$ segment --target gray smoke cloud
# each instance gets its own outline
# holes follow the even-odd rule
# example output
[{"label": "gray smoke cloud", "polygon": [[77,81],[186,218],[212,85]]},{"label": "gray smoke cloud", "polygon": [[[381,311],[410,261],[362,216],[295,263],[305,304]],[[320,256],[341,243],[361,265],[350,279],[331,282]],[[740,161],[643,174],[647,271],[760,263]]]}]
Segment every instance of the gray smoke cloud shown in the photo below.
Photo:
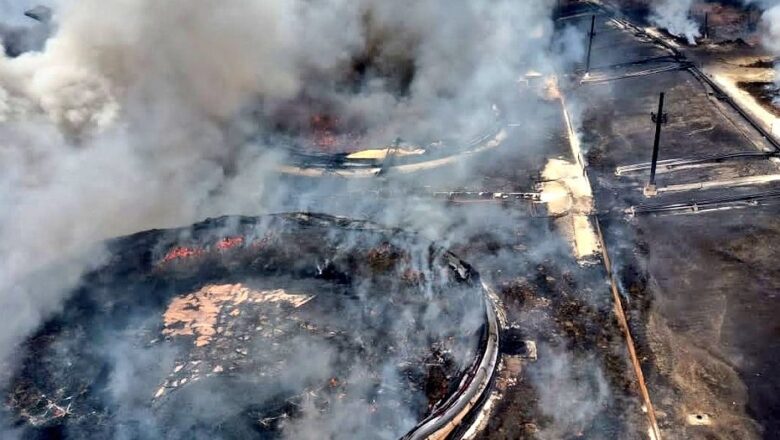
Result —
[{"label": "gray smoke cloud", "polygon": [[762,36],[762,41],[763,45],[773,52],[774,55],[780,55],[780,5],[775,5],[764,12],[762,16],[762,21],[766,24],[765,32]]},{"label": "gray smoke cloud", "polygon": [[652,24],[665,29],[673,35],[680,37],[686,38],[689,44],[696,44],[695,39],[701,36],[699,25],[691,19],[689,15],[693,0],[661,0],[652,4],[652,12],[649,18]]},{"label": "gray smoke cloud", "polygon": [[[745,5],[757,5],[763,9],[761,17],[761,43],[772,55],[776,57],[780,56],[780,3],[776,0],[744,0]],[[776,61],[775,66],[775,82],[776,86],[780,87],[780,66]]]},{"label": "gray smoke cloud", "polygon": [[610,399],[609,387],[602,370],[592,358],[583,358],[564,351],[557,351],[553,348],[541,347],[545,358],[545,368],[531,371],[535,380],[549,385],[539,388],[540,407],[544,413],[555,421],[549,428],[538,434],[540,439],[556,439],[574,435],[581,435],[584,430],[592,424],[594,418]]},{"label": "gray smoke cloud", "polygon": [[[780,56],[780,5],[774,5],[765,11],[762,15],[762,20],[765,32],[762,35],[762,44],[771,51],[774,56]],[[780,87],[780,65],[775,61],[775,85]],[[780,99],[776,98],[775,102],[776,106],[780,102]]]},{"label": "gray smoke cloud", "polygon": [[[412,136],[425,137],[442,128],[467,133],[482,119],[493,116],[489,103],[499,100],[527,64],[552,67],[552,55],[546,50],[552,34],[551,2],[469,1],[448,2],[433,0],[392,5],[374,0],[355,2],[340,0],[211,2],[128,0],[110,3],[90,0],[61,2],[55,6],[56,31],[42,51],[0,58],[0,183],[0,279],[2,310],[9,312],[7,339],[0,344],[4,351],[21,334],[33,327],[49,302],[38,297],[33,303],[19,281],[48,263],[74,253],[103,238],[154,227],[184,224],[214,214],[263,212],[260,202],[267,189],[284,190],[269,180],[280,155],[274,148],[274,119],[280,108],[305,98],[331,103],[344,115],[361,114],[368,138],[389,142],[404,127]],[[355,87],[345,87],[344,80],[356,58],[370,58],[367,76]],[[398,65],[413,65],[414,76],[401,94],[395,84]],[[266,135],[262,144],[246,141],[259,133]]]}]

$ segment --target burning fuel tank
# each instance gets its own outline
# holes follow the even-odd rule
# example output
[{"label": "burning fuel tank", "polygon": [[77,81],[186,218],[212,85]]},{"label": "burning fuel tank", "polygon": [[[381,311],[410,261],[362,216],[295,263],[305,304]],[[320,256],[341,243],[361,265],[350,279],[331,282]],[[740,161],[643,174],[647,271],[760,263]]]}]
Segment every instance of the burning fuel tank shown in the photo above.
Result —
[{"label": "burning fuel tank", "polygon": [[22,438],[399,438],[447,412],[484,364],[484,352],[491,333],[485,314],[489,307],[475,270],[452,254],[414,234],[347,219],[311,214],[291,214],[260,217],[223,217],[180,229],[147,231],[107,242],[108,258],[101,267],[83,276],[59,314],[53,317],[23,344],[5,398],[5,416],[14,419]]},{"label": "burning fuel tank", "polygon": [[253,141],[259,145],[273,145],[281,149],[284,159],[281,171],[290,174],[312,176],[335,174],[345,177],[367,177],[391,170],[406,173],[433,168],[455,162],[464,156],[498,147],[507,137],[506,124],[497,106],[487,105],[475,112],[468,122],[449,120],[430,121],[423,115],[385,116],[399,119],[391,123],[386,121],[378,125],[367,121],[368,117],[332,102],[301,99],[286,103],[266,112],[263,117],[269,120],[272,126],[266,133]]}]

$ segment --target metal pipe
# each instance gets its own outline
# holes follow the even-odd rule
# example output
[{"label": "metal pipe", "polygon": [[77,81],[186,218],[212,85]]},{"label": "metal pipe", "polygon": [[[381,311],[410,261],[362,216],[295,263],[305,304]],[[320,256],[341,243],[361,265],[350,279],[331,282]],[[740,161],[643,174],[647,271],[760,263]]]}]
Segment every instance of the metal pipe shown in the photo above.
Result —
[{"label": "metal pipe", "polygon": [[664,96],[666,95],[661,91],[659,99],[658,112],[652,116],[652,118],[656,124],[655,134],[652,157],[650,179],[649,186],[651,187],[655,185],[655,178],[659,151],[661,130],[661,126],[665,119],[665,115],[663,112]]},{"label": "metal pipe", "polygon": [[496,305],[491,298],[491,292],[488,286],[482,282],[487,323],[486,324],[487,336],[484,351],[473,371],[464,379],[456,393],[445,402],[440,409],[421,422],[405,435],[401,440],[424,440],[448,438],[451,433],[463,422],[466,415],[477,408],[480,404],[481,398],[489,391],[489,387],[497,368],[500,338],[499,319],[496,312]]}]

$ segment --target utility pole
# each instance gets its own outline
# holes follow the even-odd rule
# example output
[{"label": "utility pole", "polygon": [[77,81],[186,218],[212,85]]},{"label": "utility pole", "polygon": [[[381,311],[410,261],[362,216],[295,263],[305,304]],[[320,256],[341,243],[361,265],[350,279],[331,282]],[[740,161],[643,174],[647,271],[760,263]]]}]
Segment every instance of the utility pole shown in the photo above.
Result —
[{"label": "utility pole", "polygon": [[650,179],[644,190],[645,196],[650,197],[657,195],[657,189],[655,179],[658,158],[660,145],[661,126],[668,121],[667,114],[663,112],[664,98],[665,94],[662,91],[659,98],[658,111],[657,113],[651,113],[651,120],[656,124],[652,157]]},{"label": "utility pole", "polygon": [[595,14],[592,15],[591,24],[589,35],[589,41],[587,53],[586,68],[586,75],[590,73],[591,60],[591,56],[593,40],[595,33],[595,22],[596,18]]}]

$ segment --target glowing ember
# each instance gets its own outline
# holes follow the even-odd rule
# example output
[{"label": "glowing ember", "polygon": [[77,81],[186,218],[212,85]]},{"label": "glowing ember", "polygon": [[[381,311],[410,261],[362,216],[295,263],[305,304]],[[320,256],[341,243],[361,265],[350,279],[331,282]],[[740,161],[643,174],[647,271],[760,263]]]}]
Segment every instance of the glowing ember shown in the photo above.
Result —
[{"label": "glowing ember", "polygon": [[336,147],[338,142],[334,132],[338,119],[323,115],[314,115],[311,120],[311,124],[313,131],[313,141],[316,146],[327,151],[331,151]]},{"label": "glowing ember", "polygon": [[321,114],[311,116],[310,125],[312,132],[312,144],[319,150],[330,153],[352,152],[358,149],[361,138],[357,133],[343,130],[344,123],[337,117]]},{"label": "glowing ember", "polygon": [[233,248],[242,245],[244,241],[243,237],[225,237],[217,242],[216,247],[221,250],[225,250]]},{"label": "glowing ember", "polygon": [[[205,249],[194,247],[180,246],[172,249],[165,255],[161,261],[161,263],[167,263],[175,260],[186,259],[203,255],[207,252]],[[244,244],[244,238],[239,236],[234,237],[225,237],[216,242],[214,246],[218,250],[223,251],[235,248]]]},{"label": "glowing ember", "polygon": [[165,256],[161,262],[167,262],[179,259],[188,258],[201,255],[206,252],[204,250],[196,248],[184,247],[176,247],[169,251]]}]

